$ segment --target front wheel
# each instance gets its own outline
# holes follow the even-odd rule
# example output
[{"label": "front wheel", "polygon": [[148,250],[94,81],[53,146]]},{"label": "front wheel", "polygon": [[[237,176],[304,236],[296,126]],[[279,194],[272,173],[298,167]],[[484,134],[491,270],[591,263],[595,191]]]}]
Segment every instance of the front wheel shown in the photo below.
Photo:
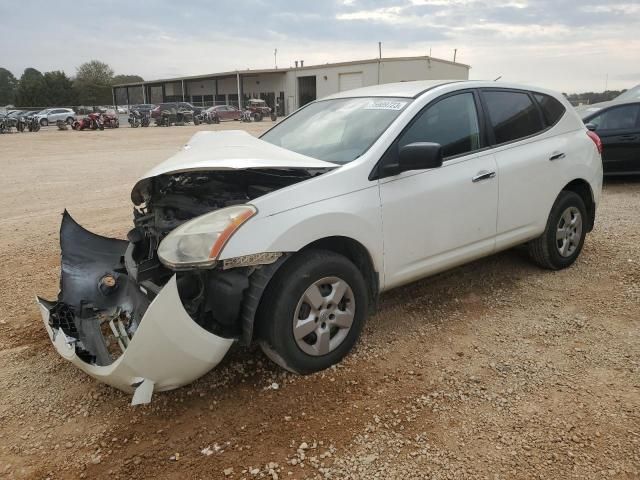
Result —
[{"label": "front wheel", "polygon": [[365,321],[368,309],[368,298],[366,284],[359,269],[344,256],[325,250],[309,250],[298,254],[282,266],[265,291],[257,319],[257,329],[263,351],[270,359],[284,368],[295,373],[306,374],[325,369],[338,362],[352,349],[359,336]]},{"label": "front wheel", "polygon": [[535,263],[544,268],[555,270],[566,268],[573,264],[581,252],[587,232],[587,213],[583,199],[573,191],[562,191],[559,195],[550,212],[545,230],[542,235],[528,244],[529,253]]},{"label": "front wheel", "polygon": [[42,127],[44,127],[48,126],[48,120],[45,118],[44,118],[39,121],[41,122],[39,122]]}]

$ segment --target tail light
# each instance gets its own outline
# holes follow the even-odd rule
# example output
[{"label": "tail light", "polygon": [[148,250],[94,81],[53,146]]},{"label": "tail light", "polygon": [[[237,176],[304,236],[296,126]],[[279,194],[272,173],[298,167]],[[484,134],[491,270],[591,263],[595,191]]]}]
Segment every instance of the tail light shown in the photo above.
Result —
[{"label": "tail light", "polygon": [[603,145],[601,140],[599,136],[594,132],[590,130],[586,132],[589,137],[594,143],[599,153],[602,154],[603,149]]}]

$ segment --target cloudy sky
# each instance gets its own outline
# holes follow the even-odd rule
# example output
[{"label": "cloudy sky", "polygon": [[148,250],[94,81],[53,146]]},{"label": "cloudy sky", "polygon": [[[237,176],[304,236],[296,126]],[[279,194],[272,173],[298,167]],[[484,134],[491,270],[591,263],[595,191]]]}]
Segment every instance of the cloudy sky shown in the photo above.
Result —
[{"label": "cloudy sky", "polygon": [[473,66],[469,75],[475,79],[493,79],[501,75],[504,80],[532,84],[569,92],[604,89],[607,81],[610,89],[628,88],[640,82],[640,0],[516,0],[494,1],[455,0],[248,0],[222,1],[189,0],[184,2],[174,0],[32,1],[0,3],[0,43],[3,47],[0,64],[19,76],[27,66],[44,71],[61,69],[73,76],[77,65],[92,58],[108,62],[118,74],[139,74],[148,79],[250,68],[268,68],[274,65],[273,49],[278,49],[277,63],[281,67],[292,65],[295,59],[304,59],[306,65],[375,57],[378,52],[377,41],[383,41],[383,56],[426,55],[452,60],[454,48],[458,49],[457,61]]}]

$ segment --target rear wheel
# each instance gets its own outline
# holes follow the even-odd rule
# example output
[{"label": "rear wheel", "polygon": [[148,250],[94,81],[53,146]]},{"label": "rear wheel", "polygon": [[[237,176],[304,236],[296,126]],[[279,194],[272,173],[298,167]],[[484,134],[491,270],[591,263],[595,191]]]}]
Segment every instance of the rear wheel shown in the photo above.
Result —
[{"label": "rear wheel", "polygon": [[582,249],[587,231],[587,214],[584,202],[579,195],[571,191],[562,191],[556,200],[550,213],[544,233],[539,237],[528,244],[529,253],[535,263],[544,268],[555,270],[566,268],[575,262]]},{"label": "rear wheel", "polygon": [[257,324],[261,347],[270,359],[284,368],[295,373],[306,374],[325,369],[338,362],[350,351],[360,335],[367,313],[367,289],[362,274],[353,263],[343,256],[329,251],[311,250],[298,254],[287,262],[278,272],[265,291],[263,301],[258,312]]},{"label": "rear wheel", "polygon": [[66,119],[66,123],[69,125],[72,125],[74,121],[74,118],[73,117],[69,117]]},{"label": "rear wheel", "polygon": [[48,126],[48,120],[46,118],[42,118],[40,121],[40,125],[44,127]]}]

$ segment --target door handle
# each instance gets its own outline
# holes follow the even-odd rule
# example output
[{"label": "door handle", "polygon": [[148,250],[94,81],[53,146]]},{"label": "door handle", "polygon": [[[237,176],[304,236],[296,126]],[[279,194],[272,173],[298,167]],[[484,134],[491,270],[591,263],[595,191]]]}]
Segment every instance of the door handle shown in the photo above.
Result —
[{"label": "door handle", "polygon": [[552,161],[565,158],[566,157],[565,153],[559,152],[555,152],[557,153],[553,153],[549,159],[551,161]]},{"label": "door handle", "polygon": [[495,171],[488,171],[484,170],[479,172],[473,177],[472,178],[472,182],[474,183],[493,178],[497,175]]},{"label": "door handle", "polygon": [[626,141],[631,141],[635,139],[637,137],[634,135],[624,135],[620,136],[620,139]]}]

